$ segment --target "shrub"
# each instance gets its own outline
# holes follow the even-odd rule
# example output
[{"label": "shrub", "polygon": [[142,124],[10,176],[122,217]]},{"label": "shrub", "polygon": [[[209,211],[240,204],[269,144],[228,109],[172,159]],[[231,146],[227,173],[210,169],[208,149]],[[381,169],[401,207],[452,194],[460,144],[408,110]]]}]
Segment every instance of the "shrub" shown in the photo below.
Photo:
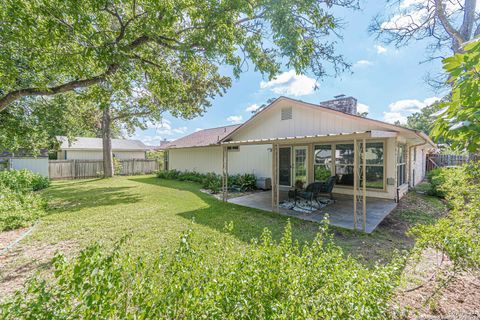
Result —
[{"label": "shrub", "polygon": [[48,178],[32,172],[28,170],[8,170],[4,171],[0,171],[0,184],[3,185],[11,190],[16,192],[20,192],[24,193],[30,191],[35,191],[43,189],[48,187],[50,182]]},{"label": "shrub", "polygon": [[[191,231],[185,233],[173,257],[162,255],[153,259],[145,256],[133,257],[118,244],[108,253],[97,244],[91,245],[70,262],[58,253],[53,260],[55,278],[47,281],[34,277],[27,283],[26,288],[0,306],[0,318],[5,319],[49,319],[53,318],[98,319],[293,319],[384,319],[389,316],[388,302],[392,295],[392,291],[398,283],[400,266],[398,262],[368,269],[350,257],[345,257],[341,249],[334,244],[323,228],[311,245],[300,246],[292,241],[290,225],[288,223],[283,238],[278,243],[273,240],[269,231],[265,229],[260,242],[253,242],[247,250],[240,252],[218,249],[214,261],[201,253],[199,244],[194,242]],[[234,239],[225,240],[227,248]]]},{"label": "shrub", "polygon": [[31,172],[27,170],[10,170],[0,172],[0,231],[10,230],[26,226],[45,214],[46,202],[40,194],[32,192],[43,189],[49,186],[49,179],[40,175]]},{"label": "shrub", "polygon": [[[191,171],[186,171],[171,170],[167,171],[160,171],[157,173],[157,177],[163,179],[171,180],[188,181],[202,184],[202,187],[209,190],[213,193],[217,193],[221,190],[222,182],[222,177],[214,173],[210,173],[202,174],[197,172]],[[250,191],[256,189],[256,179],[255,175],[251,174],[245,174],[241,175],[229,175],[228,179],[228,183],[230,187],[236,186],[242,191]]]},{"label": "shrub", "polygon": [[440,197],[445,197],[445,193],[444,190],[441,190],[441,187],[445,182],[449,173],[449,168],[437,168],[432,170],[427,174],[427,178],[430,184],[430,189],[427,193],[430,195]]},{"label": "shrub", "polygon": [[0,186],[0,231],[11,230],[27,226],[45,214],[46,202],[42,196],[36,193],[31,192],[25,193],[15,192],[4,186]]},{"label": "shrub", "polygon": [[427,248],[434,248],[445,254],[453,263],[457,270],[480,269],[480,191],[478,187],[480,184],[480,162],[466,165],[456,168],[442,169],[439,174],[435,173],[431,181],[437,181],[439,185],[435,188],[440,191],[445,197],[451,210],[447,216],[438,220],[436,224],[427,226],[417,226],[410,232],[417,237],[416,242],[417,251],[420,252]]}]

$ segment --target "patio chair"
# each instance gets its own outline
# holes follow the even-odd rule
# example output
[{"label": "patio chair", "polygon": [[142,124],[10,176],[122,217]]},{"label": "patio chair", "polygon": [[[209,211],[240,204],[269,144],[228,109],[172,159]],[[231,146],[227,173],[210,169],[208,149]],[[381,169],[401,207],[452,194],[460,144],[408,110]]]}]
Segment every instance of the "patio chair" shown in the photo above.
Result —
[{"label": "patio chair", "polygon": [[313,182],[308,185],[304,191],[297,191],[296,193],[296,197],[304,199],[310,202],[311,205],[313,205],[313,200],[315,200],[318,204],[318,196],[320,192],[321,188],[321,182]]},{"label": "patio chair", "polygon": [[335,176],[331,176],[324,182],[320,182],[320,184],[321,184],[319,193],[328,194],[330,195],[330,199],[333,200],[334,200],[333,195],[332,193],[336,178]]}]

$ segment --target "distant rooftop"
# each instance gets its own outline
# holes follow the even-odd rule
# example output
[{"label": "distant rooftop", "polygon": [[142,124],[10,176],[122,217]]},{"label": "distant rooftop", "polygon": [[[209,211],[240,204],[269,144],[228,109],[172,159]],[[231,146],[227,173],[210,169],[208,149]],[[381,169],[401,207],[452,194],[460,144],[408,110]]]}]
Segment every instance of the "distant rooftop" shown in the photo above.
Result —
[{"label": "distant rooftop", "polygon": [[241,125],[230,125],[221,127],[206,129],[198,131],[176,140],[171,142],[165,146],[166,149],[183,148],[198,146],[207,146],[216,144],[226,136]]},{"label": "distant rooftop", "polygon": [[[102,150],[103,148],[102,139],[100,138],[75,137],[72,141],[68,141],[67,137],[62,136],[58,136],[57,139],[59,141],[61,150]],[[119,151],[143,151],[151,149],[145,145],[142,141],[138,140],[116,139],[112,139],[112,150]]]}]

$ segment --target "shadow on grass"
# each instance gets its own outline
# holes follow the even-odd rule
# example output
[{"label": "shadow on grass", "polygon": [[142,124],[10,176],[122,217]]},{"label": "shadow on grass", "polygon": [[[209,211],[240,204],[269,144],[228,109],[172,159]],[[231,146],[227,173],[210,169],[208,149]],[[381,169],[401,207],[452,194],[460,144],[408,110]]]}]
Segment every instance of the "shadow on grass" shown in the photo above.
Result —
[{"label": "shadow on grass", "polygon": [[[87,184],[88,181],[69,184],[62,184],[54,186],[45,193],[49,200],[49,214],[77,211],[82,209],[103,206],[113,206],[121,204],[126,204],[139,202],[142,198],[140,195],[129,192],[127,190],[134,187],[99,187],[89,188],[84,186],[79,188],[79,184]],[[96,180],[90,180],[91,183]]]},{"label": "shadow on grass", "polygon": [[[259,238],[266,227],[270,230],[273,238],[279,240],[282,235],[287,222],[289,218],[279,214],[241,206],[229,203],[225,203],[211,196],[200,191],[200,186],[194,183],[169,180],[164,180],[153,177],[136,177],[128,180],[144,183],[156,185],[163,187],[192,192],[205,203],[208,207],[176,214],[190,221],[193,219],[196,223],[203,225],[221,232],[225,232],[224,228],[226,223],[233,222],[234,227],[233,232],[228,232],[243,242],[249,242],[254,238]],[[313,240],[319,229],[319,224],[306,221],[291,217],[292,232],[294,239],[299,240],[300,242]]]}]

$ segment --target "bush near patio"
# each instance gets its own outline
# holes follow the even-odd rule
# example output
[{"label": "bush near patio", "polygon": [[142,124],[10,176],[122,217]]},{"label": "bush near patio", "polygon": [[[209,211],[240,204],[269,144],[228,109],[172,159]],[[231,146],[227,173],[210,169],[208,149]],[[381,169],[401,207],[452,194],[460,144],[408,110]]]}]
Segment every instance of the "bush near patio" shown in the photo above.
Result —
[{"label": "bush near patio", "polygon": [[[222,177],[214,173],[208,173],[204,174],[192,171],[167,170],[169,171],[160,171],[157,173],[157,177],[162,179],[184,181],[199,183],[206,189],[214,193],[220,192],[222,185]],[[256,177],[252,174],[237,174],[237,175],[228,175],[228,182],[230,189],[244,192],[254,190],[256,187]]]},{"label": "bush near patio", "polygon": [[[378,265],[370,269],[365,267],[349,256],[344,255],[341,248],[333,244],[331,236],[324,224],[313,242],[302,246],[292,239],[291,227],[289,222],[279,243],[274,241],[270,232],[265,229],[260,242],[254,242],[245,252],[226,250],[220,250],[215,261],[207,259],[200,248],[202,244],[195,242],[191,231],[184,233],[174,256],[163,255],[153,258],[142,256],[135,258],[119,243],[109,252],[95,244],[82,251],[77,257],[69,261],[63,255],[57,255],[53,261],[55,278],[47,282],[36,277],[31,279],[24,290],[18,292],[11,300],[0,305],[0,316],[4,319],[98,318],[131,319],[281,319],[294,318],[327,319],[384,319],[389,317],[389,303],[394,289],[398,284],[401,267],[400,259],[383,266]],[[232,223],[226,225],[225,232],[233,231]],[[223,248],[229,248],[232,244],[226,238]]]},{"label": "bush near patio", "polygon": [[46,201],[41,195],[36,192],[49,186],[49,179],[40,175],[27,170],[9,170],[0,172],[0,231],[11,230],[26,226],[45,214]]},{"label": "bush near patio", "polygon": [[455,270],[480,270],[480,190],[478,187],[480,184],[480,162],[463,165],[462,167],[441,169],[434,173],[432,179],[435,183],[434,189],[436,193],[444,196],[450,209],[449,214],[445,217],[438,220],[436,224],[430,225],[420,225],[413,228],[411,234],[417,237],[416,242],[416,248],[420,252],[427,248],[434,248],[445,254],[453,263]]}]

